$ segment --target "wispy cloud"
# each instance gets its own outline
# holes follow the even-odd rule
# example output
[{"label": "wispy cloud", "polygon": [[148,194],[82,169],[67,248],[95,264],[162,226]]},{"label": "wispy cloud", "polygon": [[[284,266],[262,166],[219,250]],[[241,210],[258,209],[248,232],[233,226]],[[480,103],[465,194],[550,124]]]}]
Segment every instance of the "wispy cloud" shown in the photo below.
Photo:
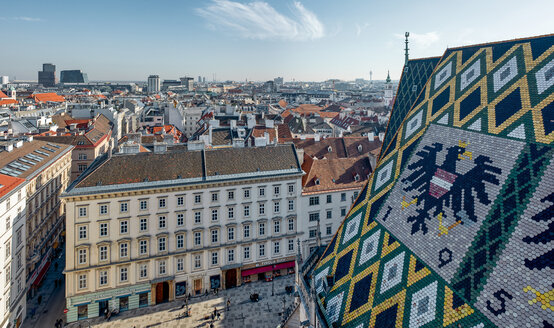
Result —
[{"label": "wispy cloud", "polygon": [[323,25],[315,14],[306,8],[299,2],[294,2],[290,8],[290,16],[280,13],[268,3],[257,1],[245,4],[233,1],[225,0],[212,0],[214,1],[206,7],[196,9],[196,13],[207,20],[208,24],[220,29],[233,32],[243,38],[258,39],[308,40],[319,39],[325,35],[325,29]]},{"label": "wispy cloud", "polygon": [[[434,32],[429,32],[421,34],[415,33],[410,32],[409,38],[410,42],[422,48],[426,48],[439,41],[439,35],[437,32],[433,31]],[[395,38],[396,37],[400,39],[404,39],[405,38],[404,34],[395,34]]]},{"label": "wispy cloud", "polygon": [[361,24],[356,24],[356,36],[360,36],[363,31],[368,27],[369,27],[370,24],[366,22],[367,23]]},{"label": "wispy cloud", "polygon": [[40,18],[31,17],[23,16],[18,16],[16,17],[0,17],[0,20],[13,20],[20,21],[35,22],[42,21],[42,19]]}]

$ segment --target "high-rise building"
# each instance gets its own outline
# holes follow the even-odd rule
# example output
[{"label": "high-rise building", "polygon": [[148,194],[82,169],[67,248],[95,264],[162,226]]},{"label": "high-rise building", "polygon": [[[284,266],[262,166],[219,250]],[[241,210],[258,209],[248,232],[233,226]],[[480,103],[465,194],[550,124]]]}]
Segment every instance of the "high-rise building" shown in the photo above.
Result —
[{"label": "high-rise building", "polygon": [[43,70],[38,72],[38,83],[46,87],[51,87],[55,85],[56,83],[56,66],[50,63],[44,63],[43,66]]},{"label": "high-rise building", "polygon": [[60,78],[60,83],[88,83],[88,77],[86,73],[83,73],[79,70],[63,70],[65,71],[61,71]]},{"label": "high-rise building", "polygon": [[191,91],[194,89],[193,85],[194,79],[191,77],[181,77],[180,79],[181,81],[181,85],[185,86],[187,89],[187,91]]},{"label": "high-rise building", "polygon": [[201,83],[202,81],[202,77],[200,76],[198,76],[198,83]]},{"label": "high-rise building", "polygon": [[9,77],[7,76],[0,76],[0,85],[5,85],[9,83]]},{"label": "high-rise building", "polygon": [[148,78],[148,93],[152,94],[153,93],[159,93],[161,88],[159,75],[150,75]]}]

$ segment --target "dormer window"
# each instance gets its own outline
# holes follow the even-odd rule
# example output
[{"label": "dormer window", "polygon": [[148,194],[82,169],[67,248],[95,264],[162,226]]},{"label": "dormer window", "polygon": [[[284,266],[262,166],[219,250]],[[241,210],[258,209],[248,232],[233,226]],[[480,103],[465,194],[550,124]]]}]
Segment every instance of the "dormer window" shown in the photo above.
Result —
[{"label": "dormer window", "polygon": [[355,181],[359,181],[360,179],[359,173],[358,175],[357,173],[354,177]]},{"label": "dormer window", "polygon": [[328,146],[327,150],[328,148],[328,152],[332,152],[332,147],[330,146]]},{"label": "dormer window", "polygon": [[361,144],[360,145],[359,144],[357,148],[360,153],[361,153],[363,148]]},{"label": "dormer window", "polygon": [[317,177],[315,180],[315,184],[318,185],[320,184],[320,181]]}]

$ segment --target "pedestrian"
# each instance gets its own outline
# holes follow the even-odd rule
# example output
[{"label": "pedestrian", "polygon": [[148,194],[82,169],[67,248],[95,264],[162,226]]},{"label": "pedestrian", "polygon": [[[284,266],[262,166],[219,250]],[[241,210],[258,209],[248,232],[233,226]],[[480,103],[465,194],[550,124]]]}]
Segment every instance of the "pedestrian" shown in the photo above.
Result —
[{"label": "pedestrian", "polygon": [[215,318],[215,316],[213,312],[211,315],[211,320],[213,321]]},{"label": "pedestrian", "polygon": [[212,321],[210,324],[210,328],[214,328],[214,325]]},{"label": "pedestrian", "polygon": [[207,288],[205,291],[205,296],[207,297],[209,294]]},{"label": "pedestrian", "polygon": [[218,311],[217,316],[217,320],[220,320],[220,315],[221,315]]},{"label": "pedestrian", "polygon": [[227,311],[229,311],[230,307],[230,299],[228,299],[227,302]]}]

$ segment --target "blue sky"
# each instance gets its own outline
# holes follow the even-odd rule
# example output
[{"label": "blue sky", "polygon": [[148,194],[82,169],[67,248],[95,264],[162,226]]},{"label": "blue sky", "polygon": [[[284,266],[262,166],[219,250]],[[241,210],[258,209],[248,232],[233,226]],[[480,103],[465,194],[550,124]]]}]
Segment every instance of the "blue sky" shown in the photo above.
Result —
[{"label": "blue sky", "polygon": [[35,80],[43,62],[53,62],[59,70],[80,69],[87,73],[90,80],[145,80],[149,74],[159,74],[162,79],[175,79],[185,75],[196,77],[200,74],[210,80],[215,72],[218,80],[266,80],[282,75],[286,80],[319,81],[331,78],[345,79],[368,78],[371,69],[374,79],[384,79],[389,69],[393,79],[399,79],[403,63],[403,32],[411,31],[410,58],[440,56],[447,47],[554,33],[554,1],[513,0],[497,1],[388,1],[356,0],[248,1],[212,0],[100,1],[6,1],[1,7],[0,18],[3,34],[3,48],[0,52],[0,74],[21,79]]}]

